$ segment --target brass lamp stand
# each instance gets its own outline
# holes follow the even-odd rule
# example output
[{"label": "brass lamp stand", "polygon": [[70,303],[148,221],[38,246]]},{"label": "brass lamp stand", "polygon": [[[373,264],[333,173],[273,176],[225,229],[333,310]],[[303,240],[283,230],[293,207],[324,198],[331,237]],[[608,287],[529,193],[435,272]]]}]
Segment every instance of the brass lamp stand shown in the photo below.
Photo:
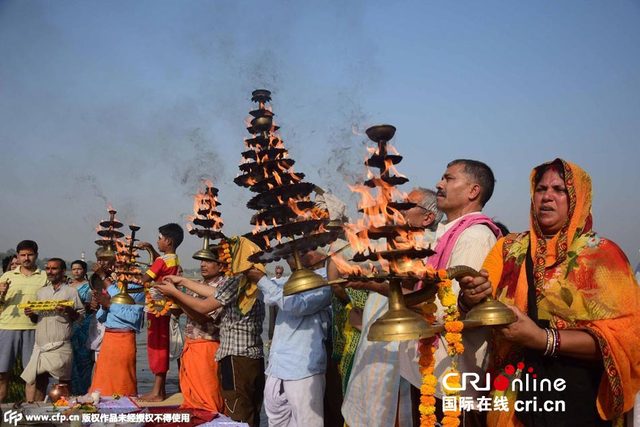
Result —
[{"label": "brass lamp stand", "polygon": [[104,238],[95,241],[96,244],[100,246],[96,252],[97,259],[100,261],[105,261],[110,262],[115,260],[116,256],[116,248],[115,243],[118,238],[123,237],[123,233],[122,233],[116,229],[121,228],[123,224],[115,219],[116,210],[110,208],[108,211],[110,216],[109,220],[100,221],[99,225],[103,229],[98,229],[97,234]]},{"label": "brass lamp stand", "polygon": [[295,266],[294,270],[284,286],[283,293],[285,296],[310,290],[325,286],[327,285],[327,281],[321,276],[307,268],[304,267],[301,261],[298,249],[294,247],[293,255]]},{"label": "brass lamp stand", "polygon": [[120,291],[111,298],[111,303],[114,303],[130,305],[134,305],[135,301],[129,293],[128,287],[130,278],[135,275],[139,275],[139,272],[135,271],[136,262],[135,249],[134,245],[136,240],[135,235],[140,228],[139,226],[133,225],[128,226],[131,230],[130,241],[128,248],[123,248],[124,253],[124,257],[126,261],[124,267],[126,269],[118,274],[118,283]]},{"label": "brass lamp stand", "polygon": [[209,233],[203,233],[203,247],[192,255],[192,258],[202,261],[209,261],[218,259],[217,255],[212,252],[209,248],[210,244],[209,243]]},{"label": "brass lamp stand", "polygon": [[[271,91],[259,89],[252,92],[252,101],[258,103],[258,108],[249,112],[253,118],[247,128],[252,137],[244,140],[247,151],[242,152],[243,161],[239,167],[242,173],[233,180],[236,184],[247,188],[257,194],[247,203],[247,207],[258,212],[252,216],[250,223],[255,226],[255,230],[244,236],[260,246],[261,251],[252,254],[247,259],[253,264],[264,264],[282,259],[293,258],[292,274],[284,286],[283,291],[284,296],[306,291],[327,285],[326,280],[302,264],[301,255],[330,243],[337,238],[338,232],[325,228],[329,222],[328,212],[317,208],[309,195],[317,187],[311,183],[303,181],[305,174],[293,171],[294,160],[290,157],[278,132],[279,127],[273,121],[274,113],[266,104],[271,101]],[[272,245],[271,240],[278,241]]]},{"label": "brass lamp stand", "polygon": [[406,307],[401,287],[400,280],[396,279],[389,280],[388,311],[371,325],[367,338],[370,341],[399,341],[412,340],[431,337],[435,335],[439,330],[426,322],[424,318]]},{"label": "brass lamp stand", "polygon": [[217,200],[219,190],[207,179],[203,190],[195,195],[194,202],[194,216],[191,218],[195,228],[190,229],[189,233],[203,239],[203,244],[202,248],[193,254],[192,258],[201,261],[214,261],[219,260],[218,254],[211,250],[211,239],[222,239],[225,237],[222,231],[223,223],[220,212],[216,209],[222,204]]}]

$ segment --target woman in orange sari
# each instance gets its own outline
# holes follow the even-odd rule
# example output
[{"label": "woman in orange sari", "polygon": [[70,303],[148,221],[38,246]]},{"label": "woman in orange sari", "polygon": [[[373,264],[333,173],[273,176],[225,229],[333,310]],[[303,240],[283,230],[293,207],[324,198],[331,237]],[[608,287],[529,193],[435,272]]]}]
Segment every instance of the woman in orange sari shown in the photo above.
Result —
[{"label": "woman in orange sari", "polygon": [[[481,277],[467,277],[461,280],[461,307],[472,307],[490,294],[509,305],[518,319],[512,324],[495,328],[491,368],[494,404],[498,398],[508,403],[507,407],[489,412],[488,426],[607,426],[621,423],[623,414],[633,407],[635,395],[640,388],[640,292],[627,258],[616,244],[599,236],[592,229],[591,202],[591,181],[589,175],[576,165],[560,159],[535,167],[531,175],[531,189],[532,199],[529,231],[509,235],[499,241],[487,257]],[[550,379],[550,384],[541,391],[530,391],[537,380],[539,390],[542,379]],[[528,391],[524,385],[528,379],[530,385]]]}]

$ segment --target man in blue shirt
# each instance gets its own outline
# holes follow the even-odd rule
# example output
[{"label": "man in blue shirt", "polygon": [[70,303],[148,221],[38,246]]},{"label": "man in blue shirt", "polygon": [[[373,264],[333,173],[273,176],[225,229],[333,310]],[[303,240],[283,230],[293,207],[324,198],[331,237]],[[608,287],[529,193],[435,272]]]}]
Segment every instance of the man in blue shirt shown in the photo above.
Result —
[{"label": "man in blue shirt", "polygon": [[[323,426],[323,401],[325,385],[326,355],[325,344],[328,334],[330,319],[331,287],[325,287],[288,296],[283,296],[283,284],[278,284],[256,269],[251,269],[246,274],[250,280],[256,281],[263,294],[265,305],[276,305],[278,309],[273,339],[266,371],[267,376],[264,393],[264,404],[266,413],[269,419],[269,426]],[[317,252],[309,252],[302,257],[302,263],[309,268],[323,256]],[[326,278],[326,268],[320,268],[315,272]]]},{"label": "man in blue shirt", "polygon": [[[273,337],[275,326],[275,320],[277,315],[278,309],[277,305],[273,305],[269,307],[268,316],[268,344],[269,348]],[[284,285],[290,276],[284,276],[284,267],[279,264],[275,266],[275,276],[270,279],[279,285]]]},{"label": "man in blue shirt", "polygon": [[135,334],[139,332],[143,324],[144,314],[143,310],[144,292],[137,292],[132,295],[137,304],[123,304],[110,302],[112,297],[120,292],[116,283],[112,283],[105,291],[97,291],[94,295],[91,305],[93,309],[98,309],[96,315],[97,321],[103,323],[106,329],[100,352],[97,360],[90,392],[97,391],[106,396],[115,394],[133,396],[137,396],[136,357],[136,345]]}]

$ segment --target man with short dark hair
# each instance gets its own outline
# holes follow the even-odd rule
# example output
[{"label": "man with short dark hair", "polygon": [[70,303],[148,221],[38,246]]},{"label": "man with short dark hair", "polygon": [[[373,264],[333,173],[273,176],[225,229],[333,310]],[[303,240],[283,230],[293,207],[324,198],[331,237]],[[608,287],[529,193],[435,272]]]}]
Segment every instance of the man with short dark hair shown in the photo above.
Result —
[{"label": "man with short dark hair", "polygon": [[61,258],[53,258],[47,261],[46,270],[48,283],[37,291],[36,301],[60,301],[53,311],[35,311],[28,307],[24,309],[24,313],[36,324],[34,348],[21,376],[28,385],[35,385],[35,387],[29,387],[26,392],[26,400],[30,402],[43,400],[47,388],[50,375],[63,384],[67,384],[71,381],[72,363],[72,349],[71,342],[72,324],[84,314],[84,305],[76,289],[68,285],[65,279],[66,264]]},{"label": "man with short dark hair", "polygon": [[[163,283],[157,283],[154,287],[167,296],[184,301],[186,297],[177,294],[181,292],[175,285],[180,284],[206,298],[197,301],[191,300],[190,307],[202,315],[212,315],[215,311],[220,310],[220,345],[216,352],[215,359],[218,363],[218,378],[225,409],[224,413],[233,420],[247,423],[250,427],[258,427],[260,423],[260,411],[263,397],[264,381],[264,372],[263,345],[261,337],[264,314],[264,303],[258,297],[245,315],[239,308],[241,276],[226,277],[214,289],[202,284],[195,283],[176,276],[167,276]],[[253,245],[242,237],[240,245]],[[247,249],[239,249],[238,253],[244,253]]]},{"label": "man with short dark hair", "polygon": [[[3,274],[0,278],[0,299],[2,303],[2,310],[0,310],[0,402],[3,402],[7,395],[9,380],[9,374],[19,353],[24,366],[30,360],[35,341],[35,324],[18,308],[19,304],[25,303],[30,300],[35,300],[38,290],[44,286],[47,280],[45,272],[37,268],[36,262],[38,251],[38,246],[36,242],[31,240],[24,240],[19,243],[16,249],[21,266]],[[35,384],[26,385],[26,394],[35,392]]]},{"label": "man with short dark hair", "polygon": [[[459,265],[466,265],[479,271],[487,255],[501,235],[500,229],[481,211],[493,193],[495,179],[490,167],[478,160],[458,159],[449,163],[441,179],[437,184],[437,206],[446,214],[446,221],[439,224],[436,233],[436,253],[428,259],[427,264],[437,270]],[[458,368],[460,372],[472,372],[483,376],[490,332],[486,328],[468,329],[463,335],[463,344],[466,351],[458,357]],[[438,414],[442,408],[442,377],[447,367],[451,365],[451,359],[447,353],[447,346],[441,337],[440,345],[436,347],[435,356],[436,364],[434,375],[438,378],[436,410]],[[462,425],[467,427],[484,425],[484,413],[477,411],[464,411],[462,415]],[[480,394],[468,388],[461,395],[476,401]],[[456,296],[460,290],[458,282],[454,280],[451,285]],[[437,318],[442,318],[444,310],[437,299],[438,309]],[[420,375],[415,365],[415,376],[412,382],[420,384]]]},{"label": "man with short dark hair", "polygon": [[[181,276],[171,275],[165,277],[162,283],[155,286],[164,294],[173,298],[187,316],[185,328],[185,342],[182,354],[179,377],[181,390],[184,398],[181,408],[203,409],[216,413],[225,411],[218,378],[218,365],[215,356],[220,344],[220,318],[223,308],[211,297],[219,287],[227,282],[225,270],[227,264],[220,260],[219,248],[211,246],[207,252],[199,254],[200,268],[203,280],[198,282]],[[184,292],[175,287],[183,287]]]},{"label": "man with short dark hair", "polygon": [[494,175],[490,167],[484,163],[476,160],[466,159],[457,159],[450,162],[447,166],[448,170],[456,166],[461,165],[461,169],[468,178],[478,186],[479,194],[478,199],[481,209],[489,201],[494,191],[495,179]]},{"label": "man with short dark hair", "polygon": [[474,268],[480,268],[488,252],[496,241],[499,231],[491,219],[481,213],[484,206],[492,195],[495,181],[492,170],[485,164],[476,160],[458,159],[449,163],[441,179],[437,184],[437,207],[446,214],[446,221],[439,224],[436,233],[437,246],[446,251],[436,249],[436,254],[428,260],[439,268],[445,268],[449,265],[467,265]]}]

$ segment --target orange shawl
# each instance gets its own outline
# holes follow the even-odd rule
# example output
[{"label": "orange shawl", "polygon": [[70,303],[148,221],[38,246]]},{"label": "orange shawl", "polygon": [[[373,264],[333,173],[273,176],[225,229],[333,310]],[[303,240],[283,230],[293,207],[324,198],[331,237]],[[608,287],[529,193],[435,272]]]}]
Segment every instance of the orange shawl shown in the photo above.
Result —
[{"label": "orange shawl", "polygon": [[[485,261],[484,267],[488,272],[497,299],[527,312],[527,280],[524,262],[529,242],[531,247],[539,317],[550,321],[551,326],[562,330],[570,328],[588,330],[595,338],[602,354],[604,373],[600,383],[596,403],[599,414],[603,419],[612,420],[632,408],[636,394],[640,388],[640,346],[633,344],[640,335],[640,292],[627,258],[615,243],[600,237],[591,230],[591,181],[589,175],[578,166],[557,158],[555,162],[563,169],[569,198],[569,216],[562,229],[550,240],[546,241],[536,220],[533,202],[535,172],[545,164],[534,169],[531,174],[531,200],[530,231],[518,234],[511,234],[498,241]],[[493,368],[498,370],[521,359],[520,348],[497,338],[494,343]],[[518,424],[513,412],[493,412],[489,413],[488,424],[501,426]]]}]

